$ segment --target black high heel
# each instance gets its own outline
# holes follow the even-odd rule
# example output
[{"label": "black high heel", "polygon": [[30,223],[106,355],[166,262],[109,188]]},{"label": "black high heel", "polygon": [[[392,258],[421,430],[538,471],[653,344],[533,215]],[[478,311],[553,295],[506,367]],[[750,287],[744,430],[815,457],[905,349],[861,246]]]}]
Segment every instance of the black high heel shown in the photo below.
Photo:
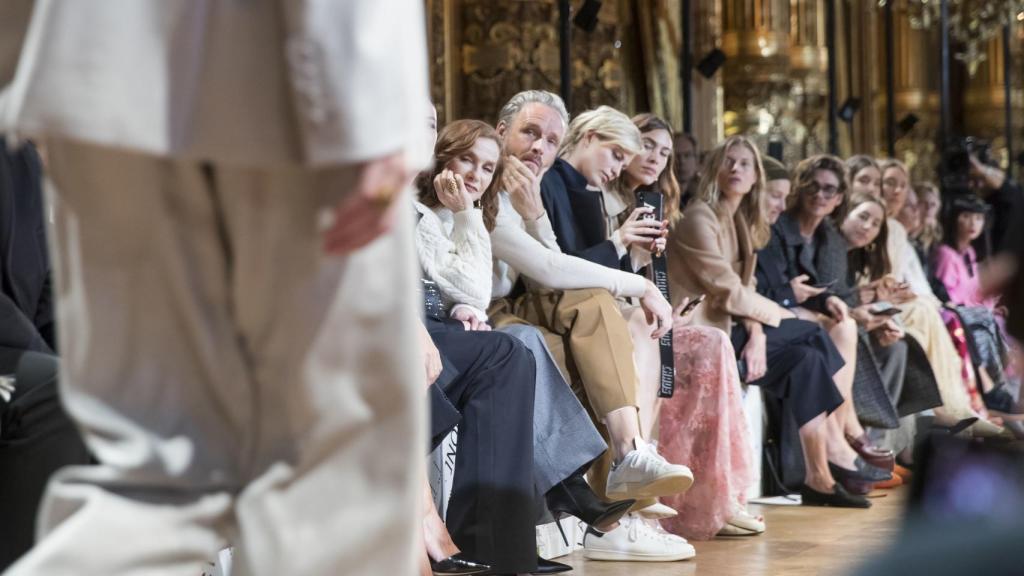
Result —
[{"label": "black high heel", "polygon": [[439,561],[430,560],[431,570],[435,576],[464,576],[474,574],[481,574],[490,570],[491,566],[470,561],[463,558],[461,552]]},{"label": "black high heel", "polygon": [[552,574],[572,571],[572,567],[568,565],[538,557],[538,569],[530,574]]},{"label": "black high heel", "polygon": [[[617,521],[635,504],[636,499],[629,499],[608,503],[602,502],[588,485],[582,475],[577,474],[569,477],[552,487],[545,495],[547,506],[557,520],[566,515],[571,515],[592,526],[604,526]],[[569,542],[562,530],[561,524],[557,523],[560,532],[567,546]]]}]

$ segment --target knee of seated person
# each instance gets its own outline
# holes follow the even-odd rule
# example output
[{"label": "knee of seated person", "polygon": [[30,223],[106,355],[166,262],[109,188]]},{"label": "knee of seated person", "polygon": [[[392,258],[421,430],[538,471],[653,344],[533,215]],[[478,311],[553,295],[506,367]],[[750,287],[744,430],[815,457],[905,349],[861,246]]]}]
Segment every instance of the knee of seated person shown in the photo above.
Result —
[{"label": "knee of seated person", "polygon": [[49,354],[28,351],[24,353],[18,362],[15,377],[20,386],[36,386],[50,384],[56,384],[59,374],[59,358]]},{"label": "knee of seated person", "polygon": [[852,338],[856,338],[858,331],[858,325],[855,319],[851,316],[847,315],[838,325],[843,335]]},{"label": "knee of seated person", "polygon": [[712,350],[720,348],[726,341],[731,345],[731,339],[729,335],[719,328],[708,326],[691,324],[684,329],[697,334],[699,337],[699,347],[702,349]]},{"label": "knee of seated person", "polygon": [[507,331],[508,335],[514,335],[516,340],[536,344],[545,344],[545,339],[542,332],[535,326],[528,324],[516,324],[502,329],[503,334]]},{"label": "knee of seated person", "polygon": [[517,338],[509,334],[497,331],[491,331],[487,332],[478,332],[480,337],[488,339],[493,347],[493,356],[502,358],[515,356],[524,354],[529,355],[532,359],[532,353],[526,345]]}]

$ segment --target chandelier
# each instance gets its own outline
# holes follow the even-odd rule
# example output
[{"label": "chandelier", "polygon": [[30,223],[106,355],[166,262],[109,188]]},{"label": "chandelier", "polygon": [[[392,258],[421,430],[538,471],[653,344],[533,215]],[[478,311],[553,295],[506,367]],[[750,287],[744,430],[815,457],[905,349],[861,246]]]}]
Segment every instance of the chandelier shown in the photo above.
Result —
[{"label": "chandelier", "polygon": [[[1013,25],[1024,20],[1024,0],[948,0],[950,38],[957,46],[954,57],[965,64],[971,77],[974,76],[980,64],[986,60],[984,45],[999,33],[1004,25]],[[927,29],[940,24],[941,16],[941,0],[905,0],[910,16],[911,26],[916,29]],[[879,0],[880,7],[897,0]]]}]

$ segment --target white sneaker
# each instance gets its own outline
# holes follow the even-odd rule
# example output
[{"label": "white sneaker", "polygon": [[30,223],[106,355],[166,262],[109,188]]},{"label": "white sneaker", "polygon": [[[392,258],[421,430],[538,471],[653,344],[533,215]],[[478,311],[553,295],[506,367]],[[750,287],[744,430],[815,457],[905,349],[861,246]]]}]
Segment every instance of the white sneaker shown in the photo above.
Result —
[{"label": "white sneaker", "polygon": [[636,448],[625,456],[621,462],[613,466],[608,476],[606,493],[608,498],[615,500],[627,498],[654,498],[685,492],[693,483],[693,475],[688,467],[670,463],[658,454],[655,447],[638,438],[635,441]]},{"label": "white sneaker", "polygon": [[658,520],[671,518],[677,516],[678,512],[672,508],[659,502],[656,502],[644,508],[636,510],[636,513],[643,518],[653,520]]},{"label": "white sneaker", "polygon": [[639,517],[631,513],[621,518],[619,527],[605,534],[594,531],[588,531],[584,538],[584,557],[591,560],[663,562],[684,560],[692,558],[696,555],[695,549],[683,538],[647,524]]}]

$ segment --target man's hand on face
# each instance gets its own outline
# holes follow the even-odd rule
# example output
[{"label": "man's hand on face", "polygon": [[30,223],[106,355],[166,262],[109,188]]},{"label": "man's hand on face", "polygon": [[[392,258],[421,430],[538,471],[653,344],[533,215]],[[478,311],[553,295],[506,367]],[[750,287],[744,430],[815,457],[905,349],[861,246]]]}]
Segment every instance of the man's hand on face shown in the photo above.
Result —
[{"label": "man's hand on face", "polygon": [[505,167],[502,177],[503,187],[508,194],[513,207],[526,221],[532,221],[541,217],[545,213],[540,191],[540,176],[536,175],[531,169],[518,158],[509,154],[505,159]]}]

